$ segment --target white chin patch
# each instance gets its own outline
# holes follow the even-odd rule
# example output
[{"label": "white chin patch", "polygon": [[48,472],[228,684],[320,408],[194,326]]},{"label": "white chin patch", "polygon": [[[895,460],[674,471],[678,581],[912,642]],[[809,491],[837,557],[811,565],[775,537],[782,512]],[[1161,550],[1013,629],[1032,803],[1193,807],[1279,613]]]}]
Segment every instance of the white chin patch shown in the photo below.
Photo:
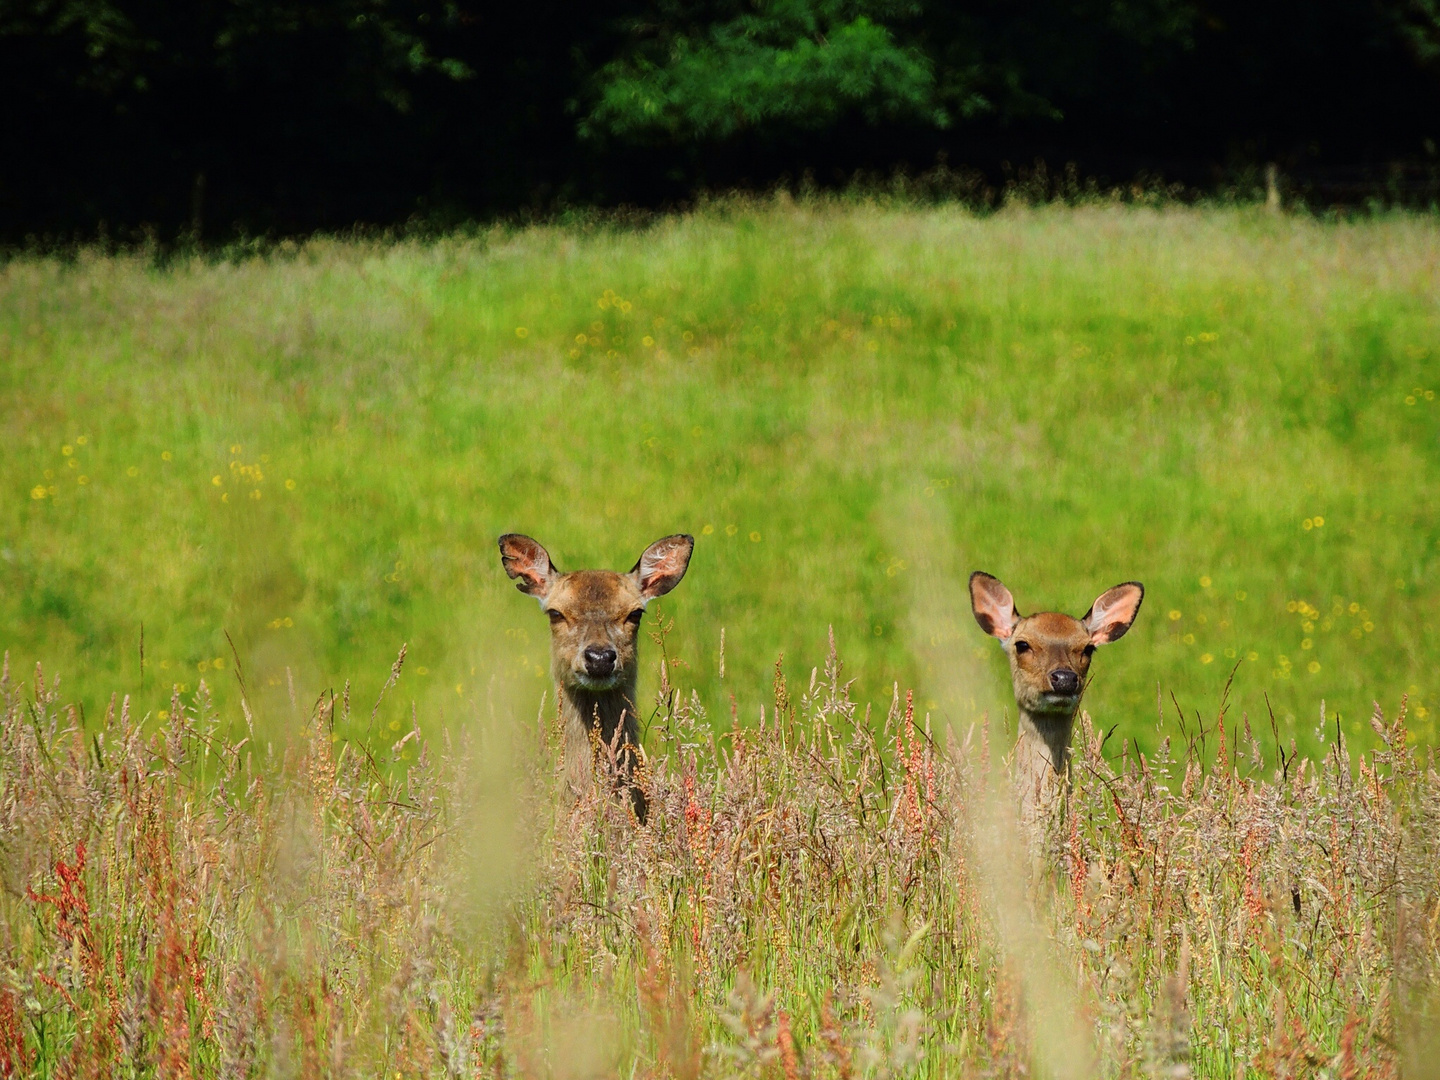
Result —
[{"label": "white chin patch", "polygon": [[1037,711],[1059,712],[1073,708],[1078,702],[1079,694],[1062,694],[1051,692],[1045,692],[1040,695]]},{"label": "white chin patch", "polygon": [[620,684],[622,673],[618,670],[611,675],[603,678],[597,678],[581,672],[574,673],[574,678],[577,685],[587,690],[594,691],[605,691],[613,689]]}]

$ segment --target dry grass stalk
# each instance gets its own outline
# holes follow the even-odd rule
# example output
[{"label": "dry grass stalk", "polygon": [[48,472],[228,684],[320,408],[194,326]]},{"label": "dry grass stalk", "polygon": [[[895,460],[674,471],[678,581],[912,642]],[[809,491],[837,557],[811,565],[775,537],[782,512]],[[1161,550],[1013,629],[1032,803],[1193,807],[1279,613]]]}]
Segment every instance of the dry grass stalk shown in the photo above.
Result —
[{"label": "dry grass stalk", "polygon": [[[628,807],[600,793],[560,810],[552,756],[506,743],[504,718],[443,751],[417,733],[403,741],[419,760],[400,762],[396,748],[331,740],[336,702],[322,699],[301,738],[274,750],[226,736],[203,687],[159,725],[140,722],[123,703],[90,731],[62,706],[57,681],[0,682],[0,1076],[586,1076],[826,1078],[1034,1074],[1055,1069],[1037,1056],[1035,999],[1017,983],[996,909],[971,868],[985,865],[989,762],[984,732],[938,737],[898,690],[884,715],[856,708],[834,652],[799,690],[781,669],[761,725],[716,731],[698,700],[669,685],[651,720],[647,827],[637,830]],[[1075,984],[1072,1020],[1095,1040],[1076,1071],[1107,1075],[1396,1075],[1405,1056],[1426,1054],[1440,963],[1440,776],[1408,744],[1403,713],[1374,721],[1384,749],[1354,761],[1342,740],[1320,761],[1269,758],[1242,722],[1224,759],[1126,752],[1107,758],[1088,715],[1080,718],[1072,791],[1057,828],[1064,860],[1015,886]]]}]

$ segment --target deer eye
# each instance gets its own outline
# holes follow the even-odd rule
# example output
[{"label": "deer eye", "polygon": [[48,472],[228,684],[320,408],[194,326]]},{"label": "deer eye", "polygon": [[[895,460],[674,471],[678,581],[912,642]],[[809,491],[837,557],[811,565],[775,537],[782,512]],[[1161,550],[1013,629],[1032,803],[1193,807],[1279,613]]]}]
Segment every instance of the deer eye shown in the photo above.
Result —
[{"label": "deer eye", "polygon": [[1087,644],[1082,651],[1083,655],[1088,658],[1088,657],[1092,656],[1096,648],[1094,644]]},{"label": "deer eye", "polygon": [[641,623],[644,612],[644,608],[637,608],[628,615],[625,620],[627,623],[638,626]]},{"label": "deer eye", "polygon": [[1015,641],[1014,650],[1018,654],[1022,654],[1030,651],[1031,647],[1029,643],[1023,640]]},{"label": "deer eye", "polygon": [[546,614],[549,620],[552,625],[559,625],[567,622],[566,618],[560,611],[553,609],[547,609]]}]

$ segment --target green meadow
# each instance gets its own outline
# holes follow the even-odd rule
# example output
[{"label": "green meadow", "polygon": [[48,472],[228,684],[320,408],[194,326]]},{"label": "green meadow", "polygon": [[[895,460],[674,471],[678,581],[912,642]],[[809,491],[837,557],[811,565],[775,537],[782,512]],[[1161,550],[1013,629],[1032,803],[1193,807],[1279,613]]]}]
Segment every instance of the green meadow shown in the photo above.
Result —
[{"label": "green meadow", "polygon": [[[994,214],[878,202],[727,202],[683,216],[501,228],[435,239],[324,239],[161,262],[147,253],[11,257],[0,271],[0,645],[24,678],[39,661],[92,716],[118,691],[156,714],[204,679],[222,705],[238,700],[237,656],[257,714],[277,730],[348,679],[362,722],[403,643],[406,681],[388,702],[430,725],[450,723],[483,704],[497,673],[542,699],[548,661],[545,618],[502,574],[494,539],[507,530],[535,535],[562,568],[629,567],[649,541],[682,530],[698,540],[685,582],[651,609],[665,619],[667,675],[717,717],[757,718],[779,656],[794,686],[824,659],[831,627],[857,700],[887,702],[896,681],[937,717],[962,724],[1007,702],[1004,659],[963,608],[965,574],[979,567],[1005,580],[1023,612],[1052,607],[1080,614],[1105,587],[1136,578],[1148,589],[1136,627],[1098,657],[1086,704],[1099,727],[1154,745],[1159,688],[1170,735],[1214,717],[1228,679],[1233,711],[1314,747],[1321,714],[1363,740],[1374,700],[1392,712],[1408,693],[1414,734],[1433,743],[1440,696],[1440,401],[1440,219],[1399,215],[1340,222],[1233,207],[1013,207]],[[952,618],[916,620],[916,606],[939,597]]]}]

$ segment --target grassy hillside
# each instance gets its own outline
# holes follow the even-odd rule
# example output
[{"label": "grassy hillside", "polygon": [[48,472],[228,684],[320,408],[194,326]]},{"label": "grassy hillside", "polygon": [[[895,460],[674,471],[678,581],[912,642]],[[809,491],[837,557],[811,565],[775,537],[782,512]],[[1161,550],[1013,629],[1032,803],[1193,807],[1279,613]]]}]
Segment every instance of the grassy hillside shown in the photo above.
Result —
[{"label": "grassy hillside", "polygon": [[[259,257],[209,258],[158,269],[143,257],[16,258],[0,271],[0,643],[22,668],[44,660],[93,713],[113,689],[131,690],[142,709],[166,709],[173,685],[212,684],[222,706],[234,697],[232,637],[263,721],[350,679],[368,703],[402,642],[409,642],[408,689],[434,724],[472,708],[493,665],[544,690],[545,620],[502,576],[493,540],[503,530],[533,533],[563,567],[628,567],[651,539],[686,530],[699,540],[688,578],[655,608],[676,621],[668,648],[711,711],[753,717],[778,653],[794,673],[821,662],[832,624],[862,699],[887,699],[892,680],[921,687],[921,704],[952,720],[1004,701],[1003,661],[962,610],[917,623],[917,600],[951,597],[972,567],[1001,576],[1025,611],[1052,605],[1078,614],[1109,584],[1139,578],[1149,591],[1135,630],[1099,657],[1088,706],[1100,724],[1154,743],[1157,685],[1210,716],[1236,663],[1234,702],[1311,739],[1321,702],[1361,739],[1372,698],[1392,708],[1408,690],[1415,734],[1435,738],[1440,491],[1440,222],[1425,216],[1331,224],[1244,209],[1022,208],[981,219],[959,209],[744,204],[634,227],[541,227],[425,242],[318,241]],[[954,663],[968,674],[948,693],[934,666]]]}]

